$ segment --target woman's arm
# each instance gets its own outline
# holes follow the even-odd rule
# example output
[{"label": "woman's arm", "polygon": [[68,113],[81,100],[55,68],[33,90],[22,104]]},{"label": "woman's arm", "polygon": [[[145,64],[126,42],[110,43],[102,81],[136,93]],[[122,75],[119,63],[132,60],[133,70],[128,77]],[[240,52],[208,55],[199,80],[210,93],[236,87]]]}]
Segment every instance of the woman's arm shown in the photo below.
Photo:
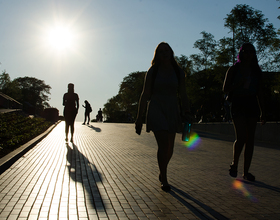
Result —
[{"label": "woman's arm", "polygon": [[153,68],[150,68],[146,74],[144,82],[143,90],[140,97],[138,105],[138,111],[135,124],[136,124],[135,129],[136,127],[136,131],[140,129],[141,128],[143,123],[142,118],[143,114],[147,107],[147,103],[151,96],[152,91],[152,82]]},{"label": "woman's arm", "polygon": [[76,99],[77,111],[78,113],[79,105],[79,99],[78,94],[76,94]]},{"label": "woman's arm", "polygon": [[185,72],[181,69],[180,68],[180,72],[179,89],[180,95],[182,106],[182,110],[181,108],[183,116],[186,114],[190,114],[190,107],[189,100],[187,96],[185,81]]},{"label": "woman's arm", "polygon": [[63,100],[63,106],[67,105],[66,104],[66,100],[65,95],[64,93]]},{"label": "woman's arm", "polygon": [[266,119],[265,114],[266,116],[265,109],[264,99],[263,90],[263,86],[262,82],[260,82],[258,87],[258,91],[257,95],[260,109],[261,113],[260,120],[261,120],[261,124],[264,125],[266,123]]},{"label": "woman's arm", "polygon": [[235,88],[233,84],[233,78],[234,70],[234,66],[233,66],[229,67],[229,68],[226,73],[223,86],[223,92],[228,93],[234,90]]}]

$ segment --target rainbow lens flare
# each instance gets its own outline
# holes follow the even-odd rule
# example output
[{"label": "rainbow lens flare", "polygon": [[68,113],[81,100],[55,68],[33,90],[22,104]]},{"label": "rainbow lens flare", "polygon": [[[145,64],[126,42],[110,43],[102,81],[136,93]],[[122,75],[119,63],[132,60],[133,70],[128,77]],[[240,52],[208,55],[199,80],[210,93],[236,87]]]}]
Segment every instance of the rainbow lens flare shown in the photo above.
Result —
[{"label": "rainbow lens flare", "polygon": [[242,181],[238,180],[234,180],[233,183],[233,188],[238,191],[242,193],[243,196],[254,202],[257,202],[257,199],[254,197],[252,195],[248,190],[249,189],[246,189],[245,185]]},{"label": "rainbow lens flare", "polygon": [[191,150],[194,149],[200,144],[201,140],[198,134],[194,132],[191,132],[189,141],[185,142],[184,144],[187,148]]}]

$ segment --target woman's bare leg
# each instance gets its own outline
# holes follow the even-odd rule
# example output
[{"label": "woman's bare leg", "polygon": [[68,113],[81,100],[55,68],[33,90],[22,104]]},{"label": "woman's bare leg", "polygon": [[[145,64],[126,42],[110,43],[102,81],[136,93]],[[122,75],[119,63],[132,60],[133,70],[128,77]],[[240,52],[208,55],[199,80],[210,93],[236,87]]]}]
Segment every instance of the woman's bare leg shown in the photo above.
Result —
[{"label": "woman's bare leg", "polygon": [[245,175],[248,174],[249,169],[251,164],[254,148],[254,144],[255,132],[257,123],[257,119],[255,118],[251,118],[247,119],[247,140],[245,145],[244,158],[244,173]]},{"label": "woman's bare leg", "polygon": [[239,158],[242,151],[247,138],[247,127],[245,118],[235,118],[237,119],[233,119],[233,122],[235,130],[236,139],[233,145],[233,158],[232,165],[236,167],[237,168],[238,166]]},{"label": "woman's bare leg", "polygon": [[168,185],[167,176],[167,167],[170,160],[173,154],[174,144],[175,137],[176,133],[170,133],[166,131],[158,131],[154,132],[155,136],[158,146],[158,150],[157,155],[158,163],[160,171],[161,179],[163,185]]}]

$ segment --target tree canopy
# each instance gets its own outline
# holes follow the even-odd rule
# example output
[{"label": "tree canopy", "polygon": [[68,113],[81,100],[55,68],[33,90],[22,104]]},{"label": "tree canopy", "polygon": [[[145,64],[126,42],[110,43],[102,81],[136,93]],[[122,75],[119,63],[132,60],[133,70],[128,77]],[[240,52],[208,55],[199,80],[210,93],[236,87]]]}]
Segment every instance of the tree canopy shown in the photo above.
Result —
[{"label": "tree canopy", "polygon": [[[202,38],[194,42],[194,46],[199,52],[188,57],[184,55],[174,57],[178,63],[186,73],[186,88],[191,104],[194,115],[197,110],[203,108],[206,120],[220,120],[224,112],[223,107],[223,100],[224,95],[222,91],[223,82],[227,69],[236,62],[236,57],[239,49],[244,42],[251,42],[256,47],[259,63],[263,71],[280,72],[280,41],[276,31],[272,24],[264,16],[261,11],[255,9],[245,4],[237,4],[226,17],[224,25],[232,35],[231,37],[224,37],[216,41],[213,34],[201,31]],[[120,85],[119,93],[108,101],[104,107],[104,111],[112,121],[121,121],[128,117],[125,113],[129,114],[132,118],[136,116],[138,103],[143,85],[145,72],[134,72],[125,77]],[[271,103],[280,103],[279,97],[274,91],[279,91],[280,77],[274,74],[270,74],[266,81],[266,98],[267,102],[273,100]],[[273,89],[269,85],[273,79]]]},{"label": "tree canopy", "polygon": [[279,55],[280,41],[277,37],[277,33],[272,23],[269,23],[267,18],[265,18],[261,11],[254,9],[248,5],[244,4],[237,4],[231,11],[224,20],[225,20],[225,27],[229,28],[229,33],[232,33],[232,55],[234,60],[236,52],[241,46],[243,43],[248,42],[252,43],[256,48],[259,60],[265,70],[270,71],[274,71],[279,68],[277,55]]},{"label": "tree canopy", "polygon": [[131,121],[135,116],[137,113],[138,103],[143,87],[144,82],[145,72],[141,72],[137,71],[139,72],[134,72],[125,77],[124,78],[120,85],[120,88],[118,94],[110,99],[108,101],[104,106],[103,113],[107,116],[107,120],[116,122],[120,121],[124,122]]},{"label": "tree canopy", "polygon": [[25,111],[29,106],[33,108],[36,114],[40,114],[45,108],[50,107],[49,102],[49,96],[51,87],[42,80],[40,80],[34,77],[18,77],[11,81],[9,74],[4,70],[0,76],[0,91],[5,94],[13,98],[23,104],[23,108]]}]

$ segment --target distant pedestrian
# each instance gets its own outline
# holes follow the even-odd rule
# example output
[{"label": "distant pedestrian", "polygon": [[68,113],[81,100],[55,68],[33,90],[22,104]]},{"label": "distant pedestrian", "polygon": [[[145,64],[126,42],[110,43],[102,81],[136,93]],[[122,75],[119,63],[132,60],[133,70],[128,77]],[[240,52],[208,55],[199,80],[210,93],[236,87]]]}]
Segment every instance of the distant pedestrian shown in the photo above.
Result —
[{"label": "distant pedestrian", "polygon": [[84,101],[85,105],[86,106],[82,105],[85,109],[85,116],[83,125],[85,125],[86,121],[88,120],[87,124],[89,125],[90,119],[90,114],[92,111],[92,109],[90,103],[86,100]]},{"label": "distant pedestrian", "polygon": [[99,118],[96,120],[102,122],[103,121],[103,117],[101,107],[98,112],[97,118]]},{"label": "distant pedestrian", "polygon": [[157,156],[160,173],[159,178],[162,190],[169,191],[170,187],[167,180],[167,167],[173,153],[174,144],[176,133],[182,132],[182,120],[180,114],[179,104],[177,96],[177,92],[179,91],[180,97],[182,102],[182,106],[181,110],[183,115],[191,112],[189,108],[185,85],[185,73],[178,65],[174,58],[174,53],[169,44],[162,42],[156,48],[152,62],[152,65],[146,74],[143,91],[140,98],[139,103],[138,112],[135,124],[136,131],[139,135],[141,132],[143,122],[142,117],[148,105],[147,113],[146,128],[147,132],[153,131],[158,145],[158,149]]},{"label": "distant pedestrian", "polygon": [[249,172],[254,149],[254,139],[257,122],[260,117],[262,124],[265,124],[265,117],[262,87],[262,72],[258,64],[258,62],[255,47],[250,43],[244,43],[240,49],[238,56],[238,60],[236,64],[228,69],[224,81],[223,90],[225,93],[229,93],[229,97],[232,103],[231,106],[231,113],[236,135],[236,139],[233,145],[233,160],[230,166],[229,173],[233,178],[237,176],[239,157],[245,144],[244,159],[243,177],[245,180],[254,181],[256,177]]},{"label": "distant pedestrian", "polygon": [[68,92],[64,94],[63,98],[64,114],[65,122],[65,126],[66,142],[68,142],[68,138],[69,128],[70,126],[71,133],[71,137],[70,141],[73,142],[74,128],[74,123],[76,116],[78,112],[79,106],[79,99],[78,94],[74,93],[74,84],[70,83],[68,85]]}]

